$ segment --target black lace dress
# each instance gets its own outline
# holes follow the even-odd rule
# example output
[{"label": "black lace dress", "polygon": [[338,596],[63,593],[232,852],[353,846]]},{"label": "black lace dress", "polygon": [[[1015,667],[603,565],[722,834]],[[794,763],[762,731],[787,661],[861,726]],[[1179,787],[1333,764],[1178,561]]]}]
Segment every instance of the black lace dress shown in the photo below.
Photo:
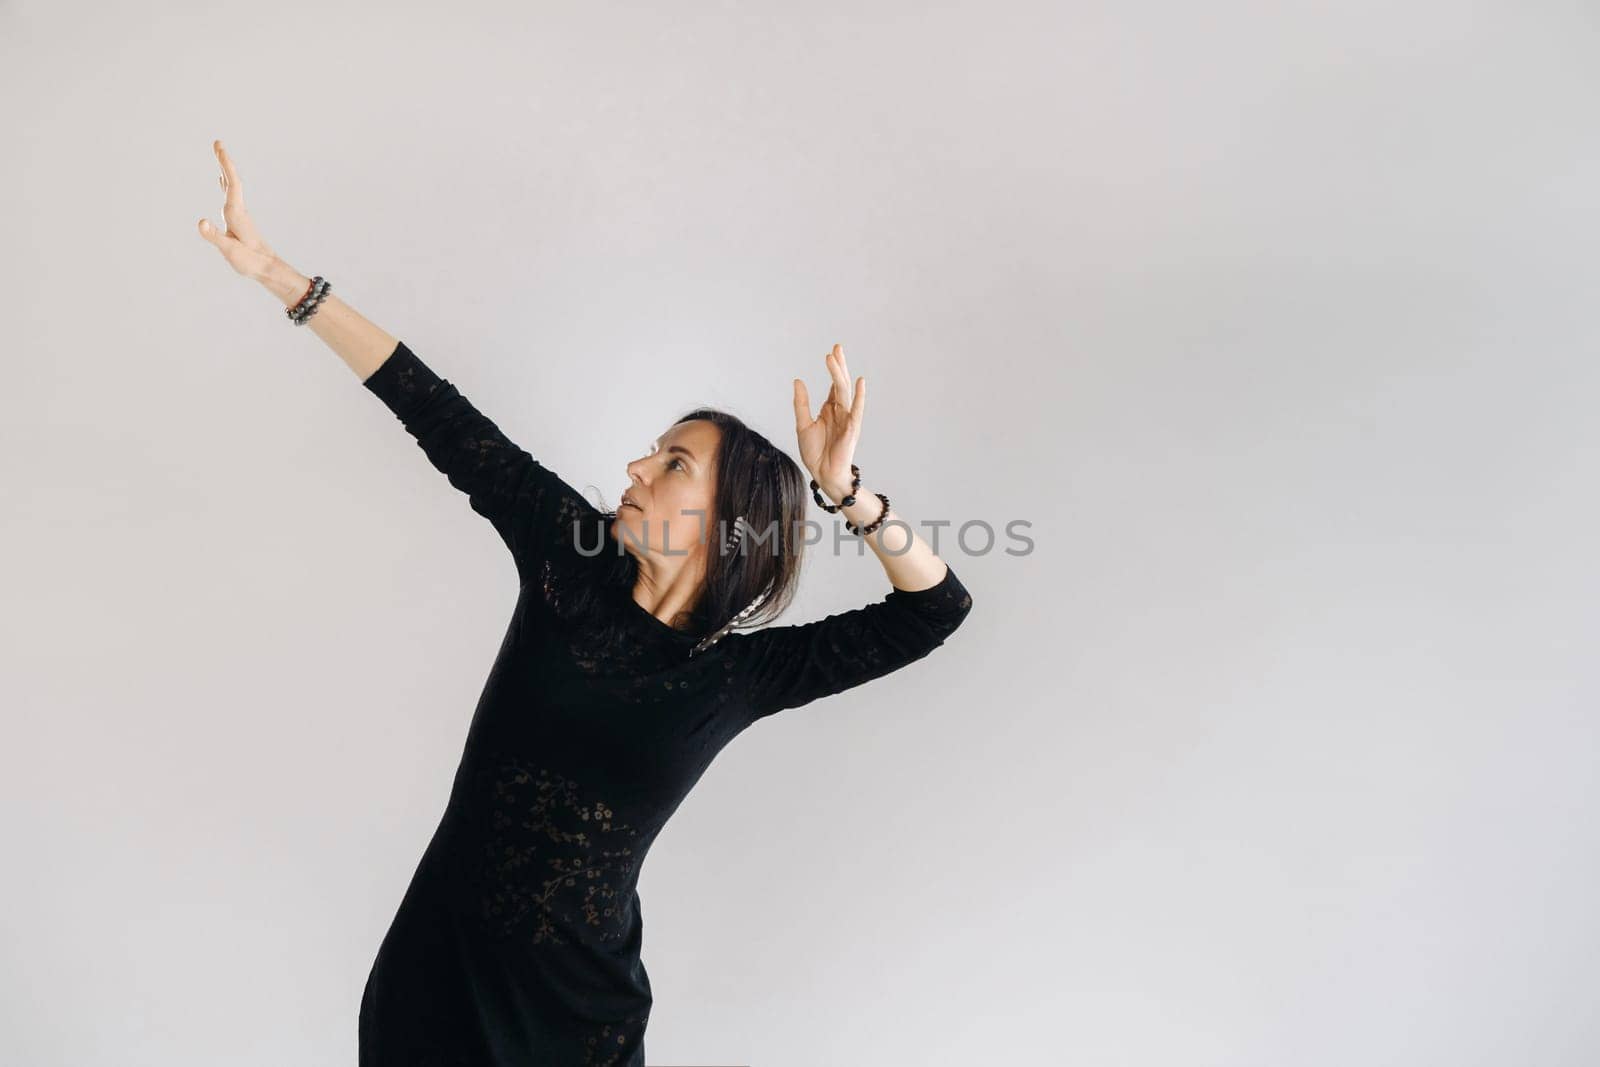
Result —
[{"label": "black lace dress", "polygon": [[642,919],[636,885],[642,861],[663,825],[720,750],[757,719],[881,677],[928,654],[956,629],[970,610],[970,597],[951,569],[937,585],[917,592],[891,588],[882,601],[802,625],[733,632],[691,657],[698,635],[673,629],[627,597],[618,597],[612,625],[572,624],[560,612],[564,596],[594,572],[607,526],[597,508],[508,438],[402,343],[363,384],[393,411],[433,464],[495,528],[515,559],[521,593],[471,722],[449,801],[376,956],[364,989],[359,1018],[360,1064],[376,1067],[644,1065],[643,1038],[653,998],[641,957]]}]

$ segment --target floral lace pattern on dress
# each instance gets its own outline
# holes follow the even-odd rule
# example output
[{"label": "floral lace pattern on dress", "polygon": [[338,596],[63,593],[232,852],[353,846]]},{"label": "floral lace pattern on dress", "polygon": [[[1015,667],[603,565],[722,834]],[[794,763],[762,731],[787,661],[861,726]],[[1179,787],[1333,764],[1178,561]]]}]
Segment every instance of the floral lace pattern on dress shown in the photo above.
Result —
[{"label": "floral lace pattern on dress", "polygon": [[620,1022],[603,1024],[585,1039],[583,1067],[617,1067],[628,1062],[639,1050],[645,1032],[646,1016],[636,1014]]},{"label": "floral lace pattern on dress", "polygon": [[480,923],[495,938],[524,937],[533,944],[565,945],[576,930],[592,931],[591,940],[603,942],[625,939],[632,916],[631,896],[637,864],[638,830],[620,819],[603,798],[586,796],[575,781],[553,771],[512,758],[501,760],[479,775],[488,822],[474,879]]}]

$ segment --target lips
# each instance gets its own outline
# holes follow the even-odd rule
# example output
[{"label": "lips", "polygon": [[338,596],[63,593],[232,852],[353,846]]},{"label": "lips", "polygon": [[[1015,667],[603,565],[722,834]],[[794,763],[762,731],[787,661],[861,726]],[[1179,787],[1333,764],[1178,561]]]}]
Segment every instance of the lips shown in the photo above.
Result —
[{"label": "lips", "polygon": [[632,498],[628,495],[624,494],[621,499],[621,507],[632,507],[638,510],[642,510]]}]

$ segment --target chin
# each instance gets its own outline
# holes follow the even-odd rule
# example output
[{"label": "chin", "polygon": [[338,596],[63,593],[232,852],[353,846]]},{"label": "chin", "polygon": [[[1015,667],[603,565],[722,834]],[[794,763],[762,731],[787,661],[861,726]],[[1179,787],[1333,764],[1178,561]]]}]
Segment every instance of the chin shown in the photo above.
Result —
[{"label": "chin", "polygon": [[[613,538],[622,546],[625,551],[633,551],[632,541],[640,539],[640,531],[629,522],[625,516],[619,514],[612,517],[607,528]],[[622,531],[625,526],[629,532],[628,536],[624,537]]]}]

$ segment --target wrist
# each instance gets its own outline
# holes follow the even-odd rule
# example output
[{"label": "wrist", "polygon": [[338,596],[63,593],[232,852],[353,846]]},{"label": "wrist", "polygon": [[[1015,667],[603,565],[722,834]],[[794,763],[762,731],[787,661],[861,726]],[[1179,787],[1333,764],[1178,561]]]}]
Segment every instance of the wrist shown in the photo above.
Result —
[{"label": "wrist", "polygon": [[[843,471],[831,471],[825,476],[811,470],[811,477],[817,483],[818,489],[831,503],[837,505],[852,492],[852,485],[858,475],[859,469],[852,463]],[[858,488],[854,491],[858,501],[862,496],[862,490]]]},{"label": "wrist", "polygon": [[[842,483],[834,483],[817,479],[820,491],[828,502],[838,506],[842,500],[851,493],[851,484],[848,479]],[[861,491],[857,489],[856,494],[858,503],[861,498]]]},{"label": "wrist", "polygon": [[286,306],[292,306],[304,296],[311,284],[311,279],[301,274],[281,259],[274,257],[256,276],[256,280]]},{"label": "wrist", "polygon": [[[887,523],[894,514],[893,510],[872,490],[865,483],[855,491],[856,500],[854,504],[840,509],[838,517],[851,526],[859,529],[875,523],[881,518]],[[883,525],[879,524],[870,535],[863,536],[875,537],[883,531]]]}]

